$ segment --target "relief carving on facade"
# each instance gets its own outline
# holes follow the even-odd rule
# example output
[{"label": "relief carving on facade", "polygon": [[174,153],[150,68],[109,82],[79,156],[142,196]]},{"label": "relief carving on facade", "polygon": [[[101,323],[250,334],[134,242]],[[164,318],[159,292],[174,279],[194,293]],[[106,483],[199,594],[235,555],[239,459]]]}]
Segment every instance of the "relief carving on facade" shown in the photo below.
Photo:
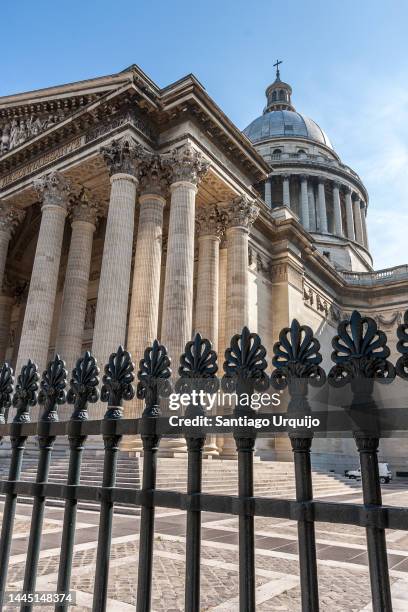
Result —
[{"label": "relief carving on facade", "polygon": [[60,109],[57,113],[44,116],[32,115],[27,118],[14,119],[0,126],[0,154],[4,154],[22,144],[29,139],[38,135],[61,121],[65,118],[65,113]]},{"label": "relief carving on facade", "polygon": [[86,307],[84,327],[84,330],[94,330],[96,312],[96,308],[97,300],[95,299],[91,299],[93,300],[88,300]]}]

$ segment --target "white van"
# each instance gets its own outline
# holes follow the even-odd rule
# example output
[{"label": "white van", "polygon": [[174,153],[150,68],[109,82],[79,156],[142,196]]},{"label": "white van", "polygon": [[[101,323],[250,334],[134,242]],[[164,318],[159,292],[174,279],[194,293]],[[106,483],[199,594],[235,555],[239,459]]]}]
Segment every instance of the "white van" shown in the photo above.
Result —
[{"label": "white van", "polygon": [[[392,473],[389,468],[388,463],[379,463],[379,470],[380,480],[381,484],[389,483],[392,479]],[[361,468],[359,468],[355,470],[346,470],[344,474],[348,478],[352,479],[361,480]]]}]

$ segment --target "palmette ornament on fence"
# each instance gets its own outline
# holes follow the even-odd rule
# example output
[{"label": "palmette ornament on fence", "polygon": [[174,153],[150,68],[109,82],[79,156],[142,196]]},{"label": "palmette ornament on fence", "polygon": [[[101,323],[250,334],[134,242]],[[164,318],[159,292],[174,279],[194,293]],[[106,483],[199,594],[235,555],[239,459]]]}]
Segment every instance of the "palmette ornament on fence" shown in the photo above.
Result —
[{"label": "palmette ornament on fence", "polygon": [[294,384],[296,380],[301,379],[302,380],[306,379],[314,386],[320,386],[324,384],[326,377],[324,370],[319,365],[322,361],[322,356],[320,353],[320,343],[313,335],[312,329],[308,326],[301,326],[295,318],[290,327],[282,329],[279,336],[279,341],[275,343],[273,348],[274,356],[271,362],[275,368],[271,375],[271,385],[275,388],[281,390]]},{"label": "palmette ornament on fence", "polygon": [[218,370],[217,359],[217,354],[212,348],[211,342],[207,339],[203,339],[201,335],[197,333],[192,341],[187,342],[184,353],[180,356],[180,365],[178,370],[179,378],[175,386],[175,390],[179,393],[189,393],[193,390],[197,391],[201,390],[212,395],[219,390],[219,381],[216,376]]},{"label": "palmette ornament on fence", "polygon": [[123,412],[121,407],[124,400],[132,400],[136,392],[132,384],[134,379],[134,365],[130,353],[121,346],[119,346],[117,352],[110,355],[108,363],[105,367],[104,374],[102,381],[101,397],[101,401],[108,403],[108,408],[104,418],[107,419],[114,419],[121,418]]},{"label": "palmette ornament on fence", "polygon": [[1,368],[0,373],[0,424],[5,424],[5,412],[11,405],[11,400],[14,388],[14,381],[13,370],[8,363],[4,363]]},{"label": "palmette ornament on fence", "polygon": [[142,416],[149,417],[156,417],[160,415],[159,402],[159,397],[169,397],[172,388],[170,380],[172,372],[170,368],[171,362],[168,356],[166,347],[155,340],[152,346],[146,348],[143,359],[139,362],[137,393],[137,398],[145,400],[145,409]]},{"label": "palmette ornament on fence", "polygon": [[357,311],[353,311],[350,318],[341,321],[338,327],[338,334],[332,340],[333,351],[331,357],[335,364],[331,369],[328,375],[329,381],[333,386],[342,386],[354,380],[363,379],[369,379],[384,383],[391,382],[396,374],[394,365],[387,359],[391,353],[387,345],[387,336],[383,331],[379,330],[376,321],[369,317],[364,317]]},{"label": "palmette ornament on fence", "polygon": [[88,350],[77,362],[75,367],[72,372],[72,377],[70,381],[70,388],[67,394],[67,403],[74,405],[74,410],[71,416],[71,420],[88,420],[87,404],[97,402],[99,395],[98,387],[99,383],[99,375],[100,371],[94,358]]},{"label": "palmette ornament on fence", "polygon": [[23,365],[20,373],[17,379],[17,383],[13,399],[13,406],[17,409],[16,414],[13,420],[14,423],[25,423],[30,421],[30,416],[29,407],[33,407],[37,404],[38,396],[38,386],[39,377],[38,368],[36,364],[30,360],[28,360],[27,364]]},{"label": "palmette ornament on fence", "polygon": [[237,334],[232,337],[230,346],[225,352],[225,360],[223,366],[225,374],[222,379],[222,389],[226,392],[230,392],[254,389],[258,391],[264,391],[268,389],[269,385],[269,380],[265,371],[267,367],[266,354],[266,348],[262,345],[260,335],[249,331],[248,327],[244,327],[241,334]]},{"label": "palmette ornament on fence", "polygon": [[397,350],[401,355],[396,364],[396,372],[401,378],[408,379],[408,309],[404,315],[404,322],[399,325],[397,329],[398,342],[397,345]]},{"label": "palmette ornament on fence", "polygon": [[38,395],[38,403],[44,406],[44,410],[40,418],[41,421],[58,421],[57,406],[65,403],[66,397],[67,372],[64,361],[57,354],[54,359],[50,361],[43,375],[40,385],[40,391]]}]

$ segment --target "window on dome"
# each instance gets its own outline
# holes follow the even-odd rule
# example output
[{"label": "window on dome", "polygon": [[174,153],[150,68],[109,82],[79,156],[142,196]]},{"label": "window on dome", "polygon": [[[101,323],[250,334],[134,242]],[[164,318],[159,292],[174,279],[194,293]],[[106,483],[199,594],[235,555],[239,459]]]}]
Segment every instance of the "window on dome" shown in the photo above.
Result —
[{"label": "window on dome", "polygon": [[277,97],[277,93],[275,90],[272,94],[272,101],[276,101]]}]

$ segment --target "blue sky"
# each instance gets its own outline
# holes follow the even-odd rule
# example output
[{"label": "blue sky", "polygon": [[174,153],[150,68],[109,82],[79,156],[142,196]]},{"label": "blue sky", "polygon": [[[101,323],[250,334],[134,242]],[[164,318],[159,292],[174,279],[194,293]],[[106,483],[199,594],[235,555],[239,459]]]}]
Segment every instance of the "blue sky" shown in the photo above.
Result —
[{"label": "blue sky", "polygon": [[261,112],[264,104],[264,90],[274,77],[273,63],[277,57],[284,60],[280,75],[294,87],[293,100],[298,110],[313,118],[328,134],[341,158],[360,174],[369,191],[370,199],[368,222],[370,241],[376,269],[408,262],[406,249],[408,186],[408,39],[407,35],[408,7],[406,0],[286,0],[219,0],[191,1],[179,0],[87,1],[53,2],[46,0],[12,2],[3,0],[1,11],[0,64],[0,96],[116,72],[135,62],[162,87],[190,72],[194,73],[229,117],[242,129]]}]

